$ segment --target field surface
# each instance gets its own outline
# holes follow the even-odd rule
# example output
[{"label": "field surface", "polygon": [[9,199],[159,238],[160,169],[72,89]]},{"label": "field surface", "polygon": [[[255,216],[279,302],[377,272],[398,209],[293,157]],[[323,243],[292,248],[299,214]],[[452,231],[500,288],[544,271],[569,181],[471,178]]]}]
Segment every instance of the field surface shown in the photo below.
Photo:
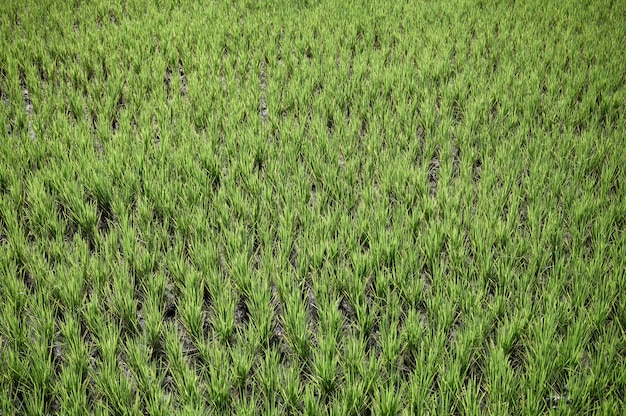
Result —
[{"label": "field surface", "polygon": [[381,415],[412,414],[465,415],[624,415],[626,409],[626,1],[491,1],[228,1],[8,1],[0,6],[0,415],[195,415],[206,414]]}]

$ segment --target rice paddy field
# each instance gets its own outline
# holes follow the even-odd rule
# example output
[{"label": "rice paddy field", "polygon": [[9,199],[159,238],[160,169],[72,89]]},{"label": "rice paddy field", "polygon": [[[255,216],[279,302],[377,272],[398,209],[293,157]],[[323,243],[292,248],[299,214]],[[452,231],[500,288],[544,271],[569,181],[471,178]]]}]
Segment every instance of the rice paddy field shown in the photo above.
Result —
[{"label": "rice paddy field", "polygon": [[626,409],[626,1],[324,1],[32,1],[7,1],[0,6],[0,415],[257,415],[540,415],[624,415]]}]

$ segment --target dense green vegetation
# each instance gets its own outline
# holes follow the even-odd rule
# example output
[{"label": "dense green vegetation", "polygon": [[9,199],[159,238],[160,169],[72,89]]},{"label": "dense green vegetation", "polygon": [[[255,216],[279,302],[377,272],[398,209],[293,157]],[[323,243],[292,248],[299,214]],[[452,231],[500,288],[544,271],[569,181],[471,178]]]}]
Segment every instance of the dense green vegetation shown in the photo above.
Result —
[{"label": "dense green vegetation", "polygon": [[19,1],[0,4],[0,414],[122,415],[221,414],[393,415],[398,414],[625,414],[626,372],[626,1],[493,1],[265,1]]}]

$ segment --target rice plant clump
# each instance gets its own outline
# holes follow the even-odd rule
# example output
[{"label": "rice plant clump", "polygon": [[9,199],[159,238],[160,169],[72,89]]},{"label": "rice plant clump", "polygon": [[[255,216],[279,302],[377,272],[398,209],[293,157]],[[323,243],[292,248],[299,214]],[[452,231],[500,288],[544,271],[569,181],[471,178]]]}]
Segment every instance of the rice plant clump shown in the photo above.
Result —
[{"label": "rice plant clump", "polygon": [[25,2],[10,0],[0,4],[0,415],[286,414],[297,415],[529,414],[625,414],[626,376],[626,3],[618,1],[352,1],[159,1]]}]

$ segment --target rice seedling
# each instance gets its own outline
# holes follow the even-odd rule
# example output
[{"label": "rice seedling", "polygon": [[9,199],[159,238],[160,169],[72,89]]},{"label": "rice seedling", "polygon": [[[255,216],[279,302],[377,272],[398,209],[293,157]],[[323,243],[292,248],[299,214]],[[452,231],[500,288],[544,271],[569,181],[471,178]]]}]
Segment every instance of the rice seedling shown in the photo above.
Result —
[{"label": "rice seedling", "polygon": [[129,0],[84,2],[2,2],[0,14],[0,414],[423,414],[624,414],[626,384],[626,270],[625,113],[626,34],[624,2],[529,1],[345,2],[316,1],[142,2]]}]

